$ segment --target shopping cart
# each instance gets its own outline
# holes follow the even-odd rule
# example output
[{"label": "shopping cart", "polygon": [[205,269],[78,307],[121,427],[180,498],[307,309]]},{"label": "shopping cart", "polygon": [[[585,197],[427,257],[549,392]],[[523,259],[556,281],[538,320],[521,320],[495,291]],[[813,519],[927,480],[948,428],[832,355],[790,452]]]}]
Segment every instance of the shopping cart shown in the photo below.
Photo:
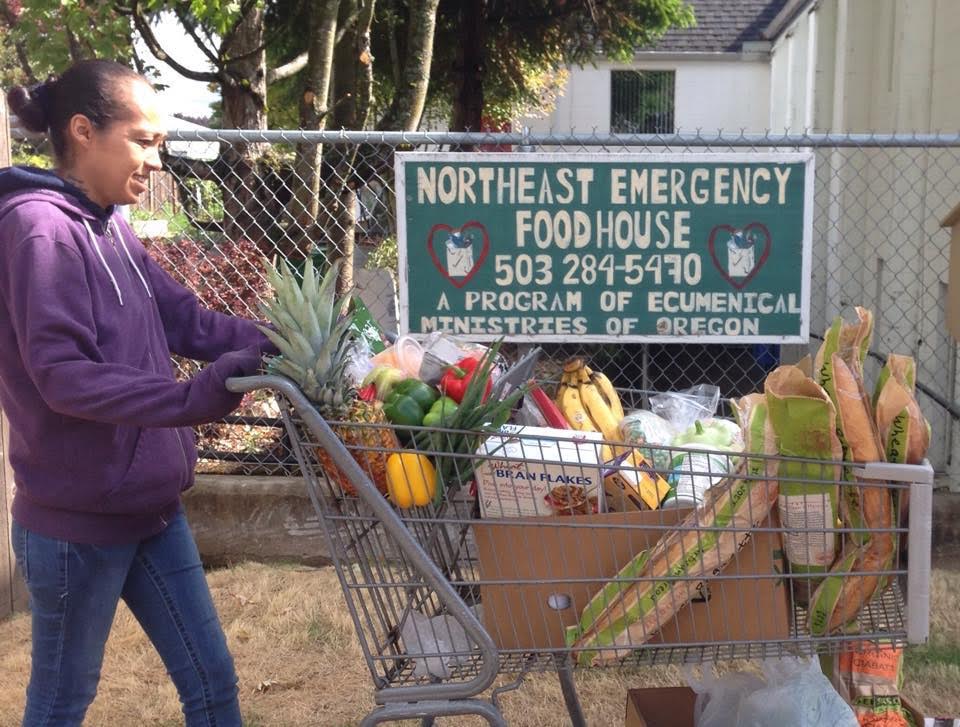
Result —
[{"label": "shopping cart", "polygon": [[[498,703],[503,693],[519,687],[528,672],[556,671],[573,725],[585,724],[572,673],[583,666],[663,665],[839,652],[866,643],[894,647],[925,642],[928,633],[932,475],[931,467],[875,463],[856,467],[857,482],[843,481],[843,464],[750,455],[777,464],[779,473],[791,462],[791,487],[808,507],[821,506],[819,526],[813,516],[806,527],[787,529],[779,523],[776,506],[766,515],[746,513],[756,526],[736,526],[736,554],[725,567],[691,575],[690,565],[720,554],[718,522],[706,516],[681,523],[684,512],[674,509],[590,515],[593,500],[580,498],[578,516],[481,518],[480,498],[486,509],[513,505],[475,491],[475,477],[496,468],[532,485],[557,458],[533,455],[507,456],[504,446],[519,441],[535,452],[551,445],[542,438],[523,442],[525,434],[472,433],[468,453],[452,455],[443,438],[466,434],[439,429],[421,453],[431,457],[446,474],[446,489],[437,503],[399,511],[377,490],[368,470],[371,456],[385,451],[372,446],[347,446],[291,381],[272,375],[229,380],[227,387],[236,392],[273,390],[333,560],[375,689],[376,707],[362,725],[419,717],[426,726],[439,716],[476,714],[494,725],[506,725]],[[842,552],[853,540],[888,532],[897,542],[897,555],[884,571],[867,574],[851,566],[833,575],[849,578],[883,578],[882,589],[857,615],[857,628],[812,636],[806,608],[797,595],[823,574],[786,565],[783,545],[801,542]],[[655,582],[656,591],[676,600],[652,626],[622,632],[617,642],[592,641],[589,650],[576,640],[584,606],[627,594],[634,585]],[[823,515],[824,488],[860,499],[868,487],[884,488],[902,514],[885,531],[840,527],[837,517]],[[713,484],[759,483],[768,488],[781,484],[766,466],[751,470],[743,457],[721,452],[690,468],[690,475],[710,478]],[[642,550],[654,551],[662,536],[679,531],[683,537],[667,570],[656,577],[631,575],[630,564]],[[563,472],[596,474],[595,458],[563,463]],[[620,391],[625,409],[642,404],[644,392]],[[324,448],[340,473],[326,473],[315,452]],[[652,461],[692,452],[681,449],[646,452]],[[346,475],[356,492],[347,496],[335,483]],[[385,425],[336,424],[364,428]]]}]

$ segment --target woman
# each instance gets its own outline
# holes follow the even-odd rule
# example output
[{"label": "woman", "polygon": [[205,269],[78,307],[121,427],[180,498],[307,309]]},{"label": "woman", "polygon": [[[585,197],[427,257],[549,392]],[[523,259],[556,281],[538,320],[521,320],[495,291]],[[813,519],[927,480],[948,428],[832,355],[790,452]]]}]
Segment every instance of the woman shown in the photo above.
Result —
[{"label": "woman", "polygon": [[[226,378],[254,373],[267,342],[250,321],[207,311],[149,257],[114,206],[136,202],[151,172],[160,170],[159,147],[165,136],[158,97],[146,80],[125,66],[96,59],[75,64],[57,80],[8,92],[9,105],[25,128],[48,133],[56,158],[56,172],[17,167],[0,171],[0,402],[11,423],[10,457],[17,488],[12,508],[14,552],[30,592],[32,615],[32,666],[23,725],[80,725],[97,688],[105,644],[119,599],[124,600],[153,642],[179,692],[187,725],[241,725],[236,674],[180,501],[180,493],[192,485],[197,451],[191,426],[221,418],[238,406],[241,397],[225,390]],[[212,363],[190,381],[176,382],[169,352]]]}]

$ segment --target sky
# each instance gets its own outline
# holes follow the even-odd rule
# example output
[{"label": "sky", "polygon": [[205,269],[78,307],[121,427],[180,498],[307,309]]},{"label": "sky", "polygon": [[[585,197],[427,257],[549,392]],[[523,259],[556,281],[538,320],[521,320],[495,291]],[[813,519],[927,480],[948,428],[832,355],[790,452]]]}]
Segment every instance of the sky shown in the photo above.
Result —
[{"label": "sky", "polygon": [[[177,113],[193,117],[206,117],[210,115],[210,104],[218,100],[219,96],[209,91],[205,83],[186,79],[163,62],[155,59],[142,41],[137,41],[138,51],[143,59],[148,61],[160,71],[160,81],[170,87],[160,93],[171,116]],[[154,32],[161,47],[180,63],[190,69],[201,71],[211,70],[209,62],[193,41],[187,36],[173,14],[164,14],[154,27]]]}]

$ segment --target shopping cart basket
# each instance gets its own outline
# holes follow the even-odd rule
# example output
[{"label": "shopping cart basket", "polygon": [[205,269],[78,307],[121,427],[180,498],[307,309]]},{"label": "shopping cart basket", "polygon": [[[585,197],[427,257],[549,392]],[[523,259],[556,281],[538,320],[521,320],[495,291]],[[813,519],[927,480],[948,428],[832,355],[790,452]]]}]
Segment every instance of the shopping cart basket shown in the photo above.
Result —
[{"label": "shopping cart basket", "polygon": [[[691,460],[689,476],[707,477],[716,491],[745,484],[781,485],[779,472],[790,471],[791,489],[811,514],[804,527],[784,528],[775,507],[767,513],[746,513],[753,525],[721,524],[709,516],[709,497],[693,517],[678,509],[591,514],[593,500],[584,497],[576,505],[582,512],[569,517],[481,517],[481,497],[488,513],[505,504],[475,490],[474,481],[481,473],[510,474],[515,482],[534,484],[550,478],[558,459],[545,455],[549,440],[475,432],[468,453],[452,454],[440,444],[455,432],[436,430],[435,447],[422,449],[447,475],[443,495],[433,504],[399,511],[376,487],[362,463],[383,450],[373,446],[347,446],[290,380],[272,375],[229,380],[227,387],[236,392],[273,390],[329,548],[375,689],[376,707],[361,724],[416,718],[429,725],[438,716],[477,714],[493,725],[505,725],[497,698],[533,671],[556,671],[573,725],[585,725],[572,674],[580,666],[689,664],[732,659],[834,653],[865,643],[893,647],[926,641],[928,631],[931,515],[933,471],[930,467],[878,463],[856,466],[857,481],[845,481],[843,463],[750,456],[778,464],[776,468],[748,469],[744,457],[722,452]],[[813,635],[807,607],[798,594],[812,590],[825,568],[788,566],[785,545],[842,554],[850,543],[888,533],[897,543],[896,556],[880,571],[858,572],[855,563],[834,571],[834,577],[882,581],[876,595],[858,613],[855,628]],[[860,499],[870,486],[889,492],[899,516],[883,531],[842,527],[831,509],[841,497]],[[626,597],[637,584],[651,584],[664,616],[627,629]],[[606,613],[613,630],[585,643],[584,608],[602,609],[620,598],[622,621]],[[672,561],[654,577],[633,571],[639,552],[657,553],[657,543],[673,532]],[[596,458],[560,463],[566,478],[597,474]],[[643,392],[620,391],[625,409],[640,405]],[[326,473],[315,452],[323,447],[340,473]],[[652,462],[685,454],[680,450],[647,452]],[[334,483],[346,475],[356,492],[348,495]],[[507,454],[506,444],[521,441],[521,456]],[[381,427],[386,425],[350,423],[336,426]]]}]

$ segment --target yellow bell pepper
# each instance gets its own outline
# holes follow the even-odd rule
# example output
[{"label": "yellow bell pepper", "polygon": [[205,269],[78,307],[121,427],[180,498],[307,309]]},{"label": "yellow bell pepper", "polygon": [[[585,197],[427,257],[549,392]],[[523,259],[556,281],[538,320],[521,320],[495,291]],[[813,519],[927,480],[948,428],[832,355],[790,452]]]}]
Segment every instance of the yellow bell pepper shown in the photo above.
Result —
[{"label": "yellow bell pepper", "polygon": [[390,455],[386,463],[388,494],[391,501],[401,509],[407,509],[414,506],[424,506],[432,501],[436,492],[436,471],[430,459],[423,455],[412,452],[398,452]]}]

